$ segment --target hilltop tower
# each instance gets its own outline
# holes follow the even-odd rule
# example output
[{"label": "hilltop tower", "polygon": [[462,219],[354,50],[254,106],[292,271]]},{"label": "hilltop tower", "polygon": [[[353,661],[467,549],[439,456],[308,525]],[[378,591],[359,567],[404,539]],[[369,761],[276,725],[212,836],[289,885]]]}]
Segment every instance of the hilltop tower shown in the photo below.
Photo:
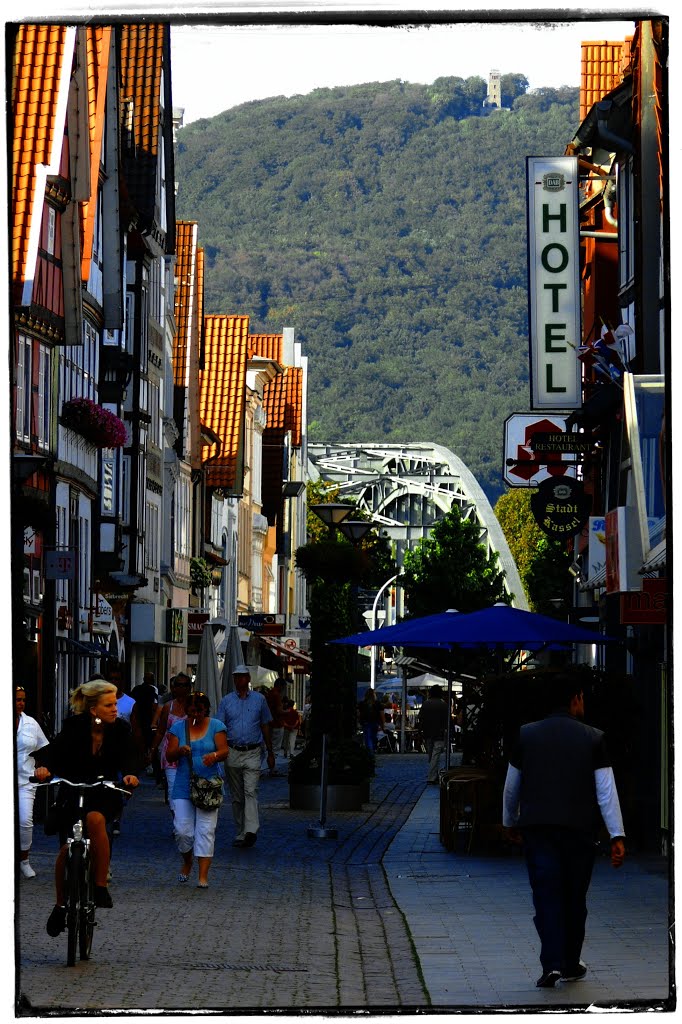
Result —
[{"label": "hilltop tower", "polygon": [[486,102],[486,106],[494,106],[501,110],[502,105],[501,92],[501,75],[499,70],[491,70],[489,74],[488,92]]}]

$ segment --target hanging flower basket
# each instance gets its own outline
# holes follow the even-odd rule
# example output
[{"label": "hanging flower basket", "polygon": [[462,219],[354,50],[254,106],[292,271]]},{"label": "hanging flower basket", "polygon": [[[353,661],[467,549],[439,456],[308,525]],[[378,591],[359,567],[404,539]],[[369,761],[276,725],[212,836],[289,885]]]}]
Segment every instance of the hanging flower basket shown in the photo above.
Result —
[{"label": "hanging flower basket", "polygon": [[97,448],[119,448],[125,446],[127,439],[127,433],[126,426],[120,418],[87,398],[79,398],[64,403],[62,407],[61,418],[63,425],[77,432]]},{"label": "hanging flower basket", "polygon": [[190,576],[193,586],[200,588],[205,588],[210,586],[212,581],[212,574],[207,562],[203,558],[193,557],[190,561]]}]

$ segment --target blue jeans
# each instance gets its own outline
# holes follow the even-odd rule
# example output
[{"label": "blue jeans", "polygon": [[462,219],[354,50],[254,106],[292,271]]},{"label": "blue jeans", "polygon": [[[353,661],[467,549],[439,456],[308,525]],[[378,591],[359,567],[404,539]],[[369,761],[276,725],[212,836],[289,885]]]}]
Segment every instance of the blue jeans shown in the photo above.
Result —
[{"label": "blue jeans", "polygon": [[371,753],[375,753],[377,742],[378,724],[374,723],[365,723],[362,727],[364,744]]},{"label": "blue jeans", "polygon": [[535,910],[534,922],[541,942],[540,960],[543,970],[570,970],[578,965],[584,939],[587,914],[586,900],[595,858],[596,847],[594,841],[586,834],[573,829],[549,826],[536,826],[523,829],[524,851]]}]

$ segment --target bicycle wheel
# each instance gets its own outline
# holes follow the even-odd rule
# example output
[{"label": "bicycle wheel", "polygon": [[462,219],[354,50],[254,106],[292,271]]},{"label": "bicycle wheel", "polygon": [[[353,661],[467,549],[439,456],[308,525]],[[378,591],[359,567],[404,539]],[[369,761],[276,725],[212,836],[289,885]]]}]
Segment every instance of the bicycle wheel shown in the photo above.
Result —
[{"label": "bicycle wheel", "polygon": [[81,880],[81,893],[79,913],[79,952],[81,961],[90,959],[95,921],[94,886],[89,856],[83,858],[83,874]]},{"label": "bicycle wheel", "polygon": [[81,881],[83,869],[83,851],[82,846],[74,842],[71,846],[66,860],[65,881],[66,906],[67,910],[66,922],[67,928],[67,966],[75,965],[79,925],[81,893]]}]

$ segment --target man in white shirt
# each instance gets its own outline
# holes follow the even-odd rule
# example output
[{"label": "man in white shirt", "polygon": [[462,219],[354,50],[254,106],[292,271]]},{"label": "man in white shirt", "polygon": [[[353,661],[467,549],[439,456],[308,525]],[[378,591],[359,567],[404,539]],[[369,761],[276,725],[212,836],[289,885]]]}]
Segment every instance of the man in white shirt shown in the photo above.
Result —
[{"label": "man in white shirt", "polygon": [[584,724],[584,699],[580,681],[566,673],[547,683],[553,688],[555,711],[542,720],[522,726],[519,739],[509,761],[503,797],[503,823],[514,841],[522,840],[536,914],[534,920],[541,942],[540,958],[543,972],[536,986],[553,988],[557,981],[579,981],[588,970],[580,958],[587,914],[586,899],[596,852],[596,836],[600,814],[611,838],[611,860],[614,867],[621,867],[625,854],[623,822],[612,768],[602,731]]}]

